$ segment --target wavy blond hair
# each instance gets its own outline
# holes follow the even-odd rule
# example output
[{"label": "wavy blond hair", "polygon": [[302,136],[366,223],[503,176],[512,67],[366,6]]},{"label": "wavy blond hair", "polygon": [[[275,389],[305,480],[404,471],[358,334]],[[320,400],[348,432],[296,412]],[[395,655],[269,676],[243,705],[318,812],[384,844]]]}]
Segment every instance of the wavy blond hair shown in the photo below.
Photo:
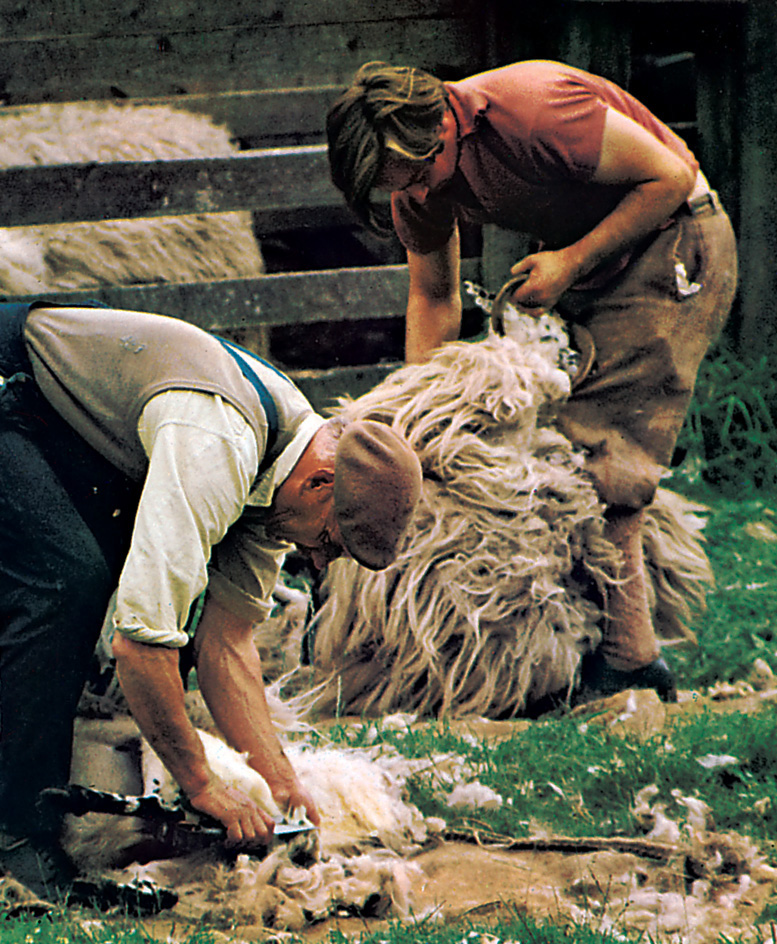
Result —
[{"label": "wavy blond hair", "polygon": [[418,68],[392,66],[380,60],[364,64],[355,74],[351,84],[332,105],[327,116],[328,153],[332,180],[345,197],[347,204],[363,223],[374,232],[387,235],[391,230],[389,217],[384,207],[376,206],[372,199],[372,191],[383,167],[386,137],[390,136],[408,153],[420,159],[432,149],[439,139],[439,127],[445,111],[447,94],[442,81]]}]

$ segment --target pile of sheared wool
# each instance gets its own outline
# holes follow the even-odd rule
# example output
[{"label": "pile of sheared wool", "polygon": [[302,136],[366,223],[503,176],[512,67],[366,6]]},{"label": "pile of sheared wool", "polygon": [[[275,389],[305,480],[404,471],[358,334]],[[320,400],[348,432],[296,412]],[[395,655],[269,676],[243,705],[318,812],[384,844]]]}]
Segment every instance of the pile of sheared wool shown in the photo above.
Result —
[{"label": "pile of sheared wool", "polygon": [[[399,710],[456,715],[515,716],[550,694],[572,687],[582,654],[596,646],[617,551],[603,536],[603,508],[572,444],[553,427],[553,416],[570,391],[568,341],[562,321],[547,313],[540,320],[514,314],[504,320],[510,336],[444,345],[427,364],[404,366],[358,400],[340,403],[337,411],[346,418],[382,420],[407,437],[421,459],[425,479],[419,507],[394,564],[380,572],[368,572],[350,560],[335,561],[327,571],[328,598],[316,617],[314,664],[324,692],[320,706],[352,714],[379,714]],[[701,605],[712,574],[701,544],[697,507],[661,489],[649,516],[645,546],[654,587],[657,629],[676,636],[694,608]]]},{"label": "pile of sheared wool", "polygon": [[590,856],[590,872],[574,882],[571,889],[572,897],[577,902],[570,915],[583,923],[596,916],[596,925],[603,933],[615,929],[640,930],[652,939],[680,940],[685,944],[709,944],[720,939],[734,939],[749,931],[752,918],[742,906],[761,882],[772,886],[777,878],[777,869],[769,866],[756,847],[741,834],[716,832],[709,808],[703,801],[674,789],[664,802],[657,802],[659,789],[651,783],[636,794],[633,812],[635,821],[645,832],[645,839],[677,847],[676,855],[662,868],[649,870],[629,865],[624,857],[621,875],[608,870],[609,862],[615,856]]},{"label": "pile of sheared wool", "polygon": [[[338,913],[407,917],[414,909],[415,896],[422,888],[426,878],[410,857],[424,844],[438,836],[444,827],[442,819],[426,818],[406,798],[406,780],[431,760],[411,761],[383,745],[360,748],[336,747],[317,735],[288,742],[285,749],[303,784],[312,795],[323,821],[319,829],[276,844],[264,858],[241,854],[231,863],[217,850],[139,864],[131,862],[133,849],[144,850],[144,835],[141,822],[130,817],[91,814],[68,818],[65,847],[84,873],[109,876],[123,882],[144,878],[175,889],[180,900],[171,914],[187,918],[246,923],[291,930]],[[75,752],[82,758],[90,756],[87,739],[106,745],[114,739],[116,749],[140,758],[144,793],[153,794],[170,803],[178,799],[178,788],[126,715],[111,720],[94,718],[77,727]],[[279,820],[281,815],[262,778],[247,766],[246,759],[208,731],[199,730],[210,765],[223,779],[249,793],[262,808]],[[77,781],[102,789],[109,787],[100,781],[100,770],[106,767],[103,759],[91,774],[81,766]],[[271,692],[269,700],[275,719],[286,725],[287,713],[277,714],[278,702]],[[460,764],[456,757],[434,759],[432,769]],[[208,721],[196,698],[190,716]]]},{"label": "pile of sheared wool", "polygon": [[[280,844],[263,859],[241,854],[233,865],[218,864],[203,857],[162,861],[123,870],[116,878],[150,878],[159,884],[173,886],[181,897],[174,913],[220,923],[226,920],[247,924],[258,923],[291,931],[335,914],[406,917],[415,912],[415,896],[423,887],[426,877],[410,856],[445,827],[442,820],[425,819],[417,808],[403,799],[405,781],[418,764],[377,750],[292,745],[286,750],[302,781],[315,800],[323,821],[317,834],[307,834],[286,844]],[[316,835],[317,842],[312,846],[307,838]]]},{"label": "pile of sheared wool", "polygon": [[[260,250],[253,233],[250,212],[223,213],[59,224],[0,229],[0,291],[7,295],[24,295],[58,291],[74,291],[102,285],[197,281],[259,276],[265,271]],[[0,168],[98,161],[120,161],[206,157],[227,157],[237,152],[226,129],[215,124],[209,117],[166,106],[105,102],[59,103],[0,108]]]}]

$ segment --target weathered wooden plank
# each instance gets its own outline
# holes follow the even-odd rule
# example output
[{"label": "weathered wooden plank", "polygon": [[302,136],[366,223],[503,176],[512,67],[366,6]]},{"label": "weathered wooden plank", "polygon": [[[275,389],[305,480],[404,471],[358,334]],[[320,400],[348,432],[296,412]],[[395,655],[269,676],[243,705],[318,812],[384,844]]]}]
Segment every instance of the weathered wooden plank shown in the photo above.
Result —
[{"label": "weathered wooden plank", "polygon": [[75,164],[10,168],[0,171],[0,226],[9,226],[134,217],[146,217],[252,209],[276,218],[285,211],[292,215],[307,210],[342,210],[342,196],[330,182],[325,145],[245,151],[228,158],[193,158],[153,161]]},{"label": "weathered wooden plank", "polygon": [[[406,265],[395,265],[298,272],[269,275],[256,279],[149,285],[102,287],[79,292],[48,293],[46,298],[76,305],[92,298],[115,308],[156,312],[182,318],[207,330],[235,329],[317,322],[355,321],[364,318],[388,318],[403,314],[406,306],[408,279]],[[465,259],[462,265],[462,278],[477,279],[479,260]],[[19,296],[17,300],[29,300],[39,296]]]},{"label": "weathered wooden plank", "polygon": [[409,62],[435,70],[440,65],[464,74],[476,71],[485,61],[485,36],[467,18],[414,19],[300,26],[262,25],[204,32],[184,31],[161,36],[153,33],[109,35],[90,34],[0,41],[0,97],[8,104],[35,101],[105,98],[117,95],[132,97],[347,83],[357,66],[370,59]]},{"label": "weathered wooden plank", "polygon": [[[286,88],[193,95],[181,95],[104,100],[112,106],[129,109],[152,106],[165,106],[199,114],[209,115],[217,124],[225,125],[236,138],[251,138],[253,148],[294,145],[323,142],[326,112],[329,106],[342,89],[338,84],[312,87]],[[39,107],[36,103],[0,107],[0,120],[5,116],[23,116]],[[76,102],[51,103],[47,106],[55,116],[58,109],[70,109]]]},{"label": "weathered wooden plank", "polygon": [[48,4],[19,0],[1,0],[0,5],[0,35],[10,38],[23,38],[33,36],[54,36],[80,33],[110,35],[149,32],[157,34],[172,31],[210,31],[264,24],[286,26],[365,21],[460,15],[465,9],[475,9],[475,0],[393,0],[388,9],[385,5],[379,10],[372,0],[243,0],[230,0],[229,4],[216,0],[200,0],[196,3],[182,3],[178,0],[114,0],[109,4],[85,0],[62,0]]},{"label": "weathered wooden plank", "polygon": [[744,88],[740,99],[742,138],[740,149],[741,170],[741,195],[739,229],[740,269],[740,302],[739,349],[746,356],[767,355],[772,364],[777,358],[777,267],[774,262],[775,235],[777,231],[777,153],[774,130],[777,125],[777,71],[773,65],[777,60],[777,7],[772,0],[754,0],[747,8],[742,48],[746,50],[743,64]]},{"label": "weathered wooden plank", "polygon": [[288,371],[289,375],[318,412],[325,413],[334,406],[338,398],[345,395],[355,398],[370,390],[391,373],[403,365],[399,362],[353,367],[343,367],[321,370]]},{"label": "weathered wooden plank", "polygon": [[[631,3],[634,4],[646,2],[651,3],[662,3],[666,6],[670,0],[571,0],[573,4],[582,3],[607,4],[611,6],[617,5],[626,6]],[[728,4],[746,4],[749,0],[704,0],[705,3]],[[693,3],[698,6],[699,0],[671,0],[671,2],[688,3]]]},{"label": "weathered wooden plank", "polygon": [[164,98],[132,99],[126,101],[143,105],[165,105],[211,116],[216,123],[225,125],[236,138],[250,139],[253,148],[324,142],[326,111],[342,89],[342,85],[323,85],[314,87],[284,88],[202,95],[169,96]]}]

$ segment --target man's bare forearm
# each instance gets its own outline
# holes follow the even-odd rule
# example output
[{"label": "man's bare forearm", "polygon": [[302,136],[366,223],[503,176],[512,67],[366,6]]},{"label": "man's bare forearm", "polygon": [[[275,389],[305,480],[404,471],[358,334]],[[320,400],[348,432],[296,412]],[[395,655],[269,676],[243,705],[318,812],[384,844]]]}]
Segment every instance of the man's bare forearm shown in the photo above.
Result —
[{"label": "man's bare forearm", "polygon": [[458,230],[456,229],[447,244],[439,250],[424,255],[408,252],[409,292],[406,320],[405,358],[408,363],[420,363],[426,361],[434,350],[445,342],[457,340],[460,333],[462,313],[460,290],[460,250]]},{"label": "man's bare forearm", "polygon": [[422,363],[429,359],[434,350],[447,341],[453,341],[458,339],[461,327],[461,299],[448,299],[433,304],[428,302],[425,298],[411,297],[408,304],[406,322],[405,359],[407,363]]},{"label": "man's bare forearm", "polygon": [[569,256],[579,278],[585,276],[599,264],[653,232],[664,223],[688,196],[693,186],[692,181],[679,179],[671,181],[651,181],[637,186],[628,192],[609,215],[588,233],[565,250]]},{"label": "man's bare forearm", "polygon": [[266,781],[276,801],[281,808],[304,806],[313,822],[318,822],[318,814],[310,797],[301,786],[276,734],[267,703],[259,655],[253,640],[251,623],[233,614],[209,596],[198,629],[196,645],[199,686],[220,731],[233,748],[247,754],[249,763]]},{"label": "man's bare forearm", "polygon": [[205,789],[211,776],[201,742],[185,711],[184,690],[178,666],[178,654],[176,650],[136,642],[116,633],[113,646],[119,680],[133,716],[148,742],[187,795],[195,795]]}]

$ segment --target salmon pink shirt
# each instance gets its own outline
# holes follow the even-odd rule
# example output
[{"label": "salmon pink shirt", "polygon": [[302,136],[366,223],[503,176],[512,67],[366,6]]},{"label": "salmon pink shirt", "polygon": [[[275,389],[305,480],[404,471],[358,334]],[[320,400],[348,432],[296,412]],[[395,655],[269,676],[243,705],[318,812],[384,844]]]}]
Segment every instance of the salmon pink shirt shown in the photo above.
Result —
[{"label": "salmon pink shirt", "polygon": [[531,235],[550,249],[569,245],[588,232],[612,211],[630,187],[599,184],[591,180],[599,162],[607,108],[612,107],[636,121],[684,159],[697,172],[699,164],[684,142],[635,98],[606,79],[560,63],[534,59],[445,84],[458,126],[459,163],[452,178],[419,202],[402,191],[392,194],[392,214],[397,234],[407,249],[421,255],[444,247],[458,222],[490,223]]}]

